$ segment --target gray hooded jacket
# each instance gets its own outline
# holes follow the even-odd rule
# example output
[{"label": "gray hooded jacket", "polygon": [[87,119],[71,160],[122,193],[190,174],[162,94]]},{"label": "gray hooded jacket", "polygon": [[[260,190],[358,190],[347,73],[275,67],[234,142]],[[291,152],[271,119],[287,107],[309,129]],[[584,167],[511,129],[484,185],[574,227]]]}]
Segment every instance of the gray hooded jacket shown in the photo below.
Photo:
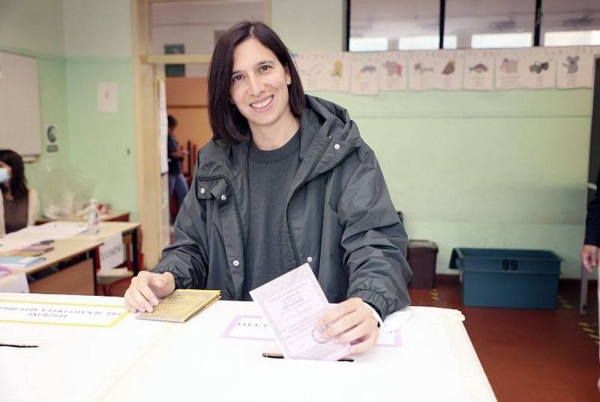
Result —
[{"label": "gray hooded jacket", "polygon": [[[325,100],[307,96],[307,107],[301,118],[300,165],[287,192],[286,220],[281,221],[283,258],[286,272],[308,261],[330,303],[337,303],[352,297],[359,297],[377,309],[383,320],[389,314],[410,304],[407,286],[412,274],[406,260],[407,236],[392,203],[378,162],[372,150],[362,141],[357,127],[345,109]],[[249,197],[247,160],[250,141],[226,145],[213,140],[200,150],[193,182],[175,221],[174,243],[163,251],[163,259],[152,271],[157,272],[172,272],[177,288],[221,289],[223,299],[241,300],[244,280],[244,251],[249,230]]]}]

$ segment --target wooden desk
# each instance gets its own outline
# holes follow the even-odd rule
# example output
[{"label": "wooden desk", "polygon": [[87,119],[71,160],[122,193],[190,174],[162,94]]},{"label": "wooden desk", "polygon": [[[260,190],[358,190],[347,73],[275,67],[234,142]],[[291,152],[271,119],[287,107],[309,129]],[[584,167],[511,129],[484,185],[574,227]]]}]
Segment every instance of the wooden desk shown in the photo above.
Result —
[{"label": "wooden desk", "polygon": [[[100,222],[100,233],[93,235],[82,233],[64,240],[55,240],[54,245],[54,250],[44,253],[45,261],[17,271],[32,274],[74,259],[73,265],[30,284],[30,292],[37,293],[56,293],[86,295],[95,295],[97,291],[97,279],[96,272],[100,266],[98,253],[99,247],[103,244],[103,240],[121,232],[125,236],[131,236],[132,260],[133,271],[135,276],[139,271],[139,256],[137,251],[139,247],[138,230],[142,225],[137,222]],[[70,223],[86,225],[78,221]],[[76,258],[81,257],[82,261]]]},{"label": "wooden desk", "polygon": [[[94,235],[90,235],[86,233],[82,233],[68,239],[71,241],[75,241],[86,242],[90,241],[95,242],[103,242],[103,240],[121,232],[125,236],[131,236],[133,267],[134,275],[137,275],[140,269],[137,250],[139,249],[139,235],[138,231],[141,227],[141,223],[137,222],[113,222],[100,222],[99,227],[100,230],[98,234]],[[98,264],[96,268],[100,268]]]},{"label": "wooden desk", "polygon": [[[43,254],[44,261],[26,268],[14,268],[15,275],[20,273],[33,274],[65,263],[70,265],[53,274],[38,280],[29,285],[30,292],[37,293],[58,293],[84,295],[95,295],[95,267],[98,266],[97,251],[102,242],[98,241],[87,241],[55,240],[54,249]],[[8,282],[13,279],[9,276],[1,280]]]},{"label": "wooden desk", "polygon": [[[40,347],[31,349],[2,348],[0,363],[0,391],[3,399],[25,401],[168,401],[191,400],[261,401],[435,401],[488,402],[496,399],[463,324],[464,317],[456,310],[410,306],[411,316],[401,330],[401,347],[377,347],[364,354],[356,355],[354,363],[268,359],[261,356],[262,352],[278,350],[274,341],[226,338],[222,336],[237,315],[260,315],[254,303],[220,301],[184,324],[137,320],[131,314],[112,328],[99,328],[0,322],[3,343],[34,344]],[[96,304],[123,304],[122,298],[21,294],[2,294],[0,299],[30,301]]]},{"label": "wooden desk", "polygon": [[[112,211],[108,214],[100,215],[100,220],[110,222],[128,222],[130,219],[130,212],[124,211]],[[56,220],[43,217],[43,218],[36,219],[36,225],[54,221]],[[77,216],[72,218],[79,221],[85,221],[85,219],[79,219]]]}]

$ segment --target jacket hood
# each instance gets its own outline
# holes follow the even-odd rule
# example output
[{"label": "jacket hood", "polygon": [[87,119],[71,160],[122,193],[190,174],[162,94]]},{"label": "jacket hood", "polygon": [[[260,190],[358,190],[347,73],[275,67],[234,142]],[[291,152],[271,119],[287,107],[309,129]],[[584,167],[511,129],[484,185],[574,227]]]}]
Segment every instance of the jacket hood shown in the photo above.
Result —
[{"label": "jacket hood", "polygon": [[[301,138],[300,153],[301,163],[296,176],[292,185],[307,181],[332,169],[358,149],[362,143],[358,128],[345,109],[331,102],[314,96],[306,95],[306,107],[301,116]],[[237,144],[225,144],[213,140],[201,149],[198,160],[198,177],[209,177],[224,176],[232,178],[236,176],[247,168],[247,158],[250,140]]]},{"label": "jacket hood", "polygon": [[316,156],[317,164],[307,180],[332,169],[353,153],[361,146],[362,142],[358,128],[355,123],[351,120],[347,110],[336,104],[320,98],[306,95],[306,109],[302,116],[301,158],[303,162],[311,157],[310,150],[322,153]]}]

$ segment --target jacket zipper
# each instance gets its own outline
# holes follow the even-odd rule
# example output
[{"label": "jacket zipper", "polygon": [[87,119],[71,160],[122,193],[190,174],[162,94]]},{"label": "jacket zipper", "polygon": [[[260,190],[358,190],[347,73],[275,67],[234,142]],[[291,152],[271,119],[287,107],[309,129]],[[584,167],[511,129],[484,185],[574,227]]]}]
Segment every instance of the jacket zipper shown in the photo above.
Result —
[{"label": "jacket zipper", "polygon": [[[286,208],[286,215],[289,235],[291,240],[294,257],[296,261],[296,266],[300,266],[300,259],[298,253],[296,244],[291,226],[291,222],[289,214],[289,202]],[[328,146],[332,139],[332,137],[328,136],[327,142],[320,151],[317,157],[311,166],[308,172],[305,177],[308,178],[316,167],[316,165],[320,160],[325,152]],[[290,202],[293,197],[296,191],[300,188],[306,183],[306,178],[298,185],[290,197]]]}]

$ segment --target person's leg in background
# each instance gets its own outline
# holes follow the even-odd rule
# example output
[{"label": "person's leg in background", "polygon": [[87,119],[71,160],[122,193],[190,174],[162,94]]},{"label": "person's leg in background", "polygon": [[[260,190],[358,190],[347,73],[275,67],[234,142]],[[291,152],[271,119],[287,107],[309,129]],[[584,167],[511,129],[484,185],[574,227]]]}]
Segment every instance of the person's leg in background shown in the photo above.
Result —
[{"label": "person's leg in background", "polygon": [[182,203],[189,190],[187,183],[183,174],[179,174],[174,176],[175,179],[174,184],[174,189],[176,197],[177,197],[178,207],[181,207]]},{"label": "person's leg in background", "polygon": [[172,199],[175,190],[176,180],[177,175],[173,175],[169,174],[168,177],[168,187],[169,191],[168,195],[169,203],[169,208],[170,224],[173,225],[176,215],[175,209],[175,205]]}]

